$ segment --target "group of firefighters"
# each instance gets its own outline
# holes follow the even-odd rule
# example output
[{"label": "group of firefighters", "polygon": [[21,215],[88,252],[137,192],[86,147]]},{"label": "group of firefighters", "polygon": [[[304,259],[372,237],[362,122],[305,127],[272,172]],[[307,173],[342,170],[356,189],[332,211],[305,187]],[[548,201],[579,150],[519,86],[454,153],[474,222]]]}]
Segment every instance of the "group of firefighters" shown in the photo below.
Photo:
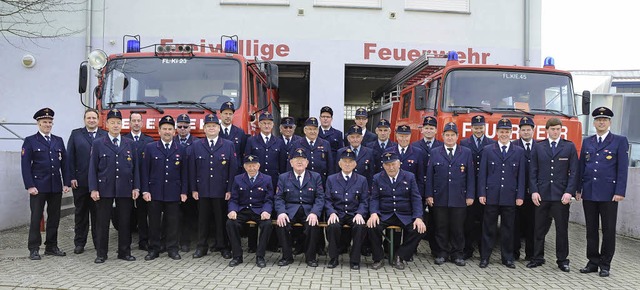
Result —
[{"label": "group of firefighters", "polygon": [[[393,268],[404,269],[407,261],[412,261],[421,240],[428,240],[434,263],[440,265],[448,261],[462,267],[479,250],[479,268],[488,267],[495,240],[500,236],[501,264],[514,269],[521,252],[521,239],[525,240],[526,268],[544,265],[544,241],[553,219],[556,231],[556,262],[560,270],[570,272],[568,232],[569,208],[572,199],[583,201],[587,233],[587,264],[580,273],[599,272],[599,276],[608,276],[614,251],[617,204],[625,197],[629,145],[626,138],[609,132],[613,112],[603,106],[592,112],[597,133],[585,139],[579,155],[573,142],[560,138],[562,122],[556,118],[547,119],[546,126],[547,140],[533,140],[534,121],[529,117],[519,119],[519,139],[511,141],[513,126],[509,119],[500,119],[497,125],[497,142],[485,136],[485,118],[480,115],[472,117],[472,136],[461,140],[455,122],[444,124],[442,132],[437,132],[437,118],[424,117],[421,139],[411,143],[411,127],[403,125],[392,128],[388,120],[382,119],[375,125],[375,133],[367,130],[367,110],[357,109],[355,124],[347,128],[345,134],[332,127],[333,113],[331,107],[322,107],[319,118],[311,117],[304,122],[304,136],[294,135],[296,123],[292,117],[281,118],[279,136],[274,135],[274,116],[264,111],[258,118],[259,134],[250,137],[231,123],[235,110],[233,102],[222,104],[219,114],[207,114],[204,119],[204,139],[190,135],[191,121],[187,114],[161,117],[158,129],[160,139],[156,141],[141,132],[142,117],[139,112],[130,114],[131,132],[122,136],[122,114],[117,108],[108,112],[105,131],[98,128],[98,111],[89,108],[84,115],[85,126],[72,131],[67,148],[61,138],[51,134],[54,112],[47,107],[35,113],[39,132],[26,138],[22,150],[22,177],[30,197],[31,217],[28,246],[31,260],[40,260],[39,249],[42,242],[39,227],[46,202],[47,208],[45,255],[66,256],[56,245],[62,192],[73,190],[75,209],[74,254],[83,254],[89,231],[97,254],[95,264],[107,261],[110,221],[118,228],[117,258],[128,261],[136,260],[131,254],[132,230],[138,228],[140,249],[148,251],[145,260],[153,260],[166,251],[170,259],[181,259],[180,252],[190,252],[191,235],[198,234],[193,258],[201,258],[211,251],[219,251],[232,267],[243,263],[242,233],[247,234],[249,252],[255,252],[257,267],[266,267],[265,250],[273,247],[276,236],[282,255],[277,266],[286,266],[294,261],[294,254],[304,253],[307,266],[316,267],[328,241],[328,268],[338,267],[340,254],[349,252],[349,268],[359,270],[362,255],[372,255],[372,269],[383,268],[385,251],[383,245],[385,228],[394,226],[403,230],[389,251]],[[602,248],[599,239],[600,220],[602,224]],[[396,142],[389,140],[393,128]]]}]

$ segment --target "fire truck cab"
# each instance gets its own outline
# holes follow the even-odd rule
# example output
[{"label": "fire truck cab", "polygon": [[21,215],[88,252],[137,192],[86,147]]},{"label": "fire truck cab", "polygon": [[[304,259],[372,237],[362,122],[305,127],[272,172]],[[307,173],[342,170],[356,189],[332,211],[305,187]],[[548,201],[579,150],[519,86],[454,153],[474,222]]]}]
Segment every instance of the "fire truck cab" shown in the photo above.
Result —
[{"label": "fire truck cab", "polygon": [[142,131],[158,140],[157,124],[160,118],[167,114],[174,116],[185,113],[190,116],[193,136],[203,136],[204,117],[210,113],[216,113],[224,102],[232,102],[236,110],[233,123],[249,134],[256,134],[256,120],[259,113],[265,110],[271,112],[278,120],[280,116],[277,91],[278,85],[278,70],[275,64],[247,59],[238,53],[237,36],[223,36],[219,47],[213,52],[207,52],[193,44],[154,44],[141,48],[139,36],[124,36],[123,41],[123,53],[108,55],[99,49],[90,53],[88,61],[81,64],[80,68],[79,91],[81,95],[87,91],[88,65],[98,71],[98,83],[93,92],[95,107],[100,113],[100,123],[102,127],[108,111],[115,108],[123,112],[123,131],[129,131],[129,115],[134,112],[141,113],[143,120]]},{"label": "fire truck cab", "polygon": [[[573,141],[580,151],[582,136],[581,124],[578,120],[571,76],[570,72],[555,70],[553,58],[547,58],[543,68],[516,66],[459,64],[457,52],[452,51],[445,57],[424,55],[397,74],[392,80],[373,94],[373,103],[370,113],[371,125],[375,126],[380,118],[388,118],[393,129],[400,125],[409,125],[412,130],[412,141],[422,139],[421,128],[424,116],[432,116],[438,119],[438,132],[442,132],[444,125],[449,122],[455,122],[459,129],[460,139],[471,137],[471,118],[476,115],[483,115],[487,123],[485,134],[491,138],[496,138],[496,125],[501,118],[508,118],[512,121],[514,129],[512,139],[519,139],[519,119],[526,116],[532,118],[536,125],[534,129],[534,138],[538,140],[546,138],[545,123],[550,118],[558,118],[563,121],[562,137]],[[582,98],[582,114],[589,114],[589,91],[584,91]],[[442,139],[441,134],[437,134],[437,138]]]}]

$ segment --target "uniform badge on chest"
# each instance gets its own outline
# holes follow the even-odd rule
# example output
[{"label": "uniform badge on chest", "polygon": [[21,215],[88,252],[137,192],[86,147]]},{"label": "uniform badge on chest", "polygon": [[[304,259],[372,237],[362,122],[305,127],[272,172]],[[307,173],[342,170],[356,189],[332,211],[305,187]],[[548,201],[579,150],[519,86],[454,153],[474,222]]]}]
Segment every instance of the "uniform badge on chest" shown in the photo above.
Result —
[{"label": "uniform badge on chest", "polygon": [[[58,152],[59,157],[58,155],[59,162],[60,161],[62,160],[62,156],[61,152]],[[609,157],[608,159],[610,159]]]},{"label": "uniform badge on chest", "polygon": [[465,166],[463,165],[460,167],[461,173],[464,173],[465,171]]}]

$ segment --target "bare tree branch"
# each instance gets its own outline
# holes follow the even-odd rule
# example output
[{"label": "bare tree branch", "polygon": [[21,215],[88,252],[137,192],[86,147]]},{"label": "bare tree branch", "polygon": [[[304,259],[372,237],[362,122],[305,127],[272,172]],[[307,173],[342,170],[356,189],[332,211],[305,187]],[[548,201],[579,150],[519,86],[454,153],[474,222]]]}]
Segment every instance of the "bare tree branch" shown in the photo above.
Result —
[{"label": "bare tree branch", "polygon": [[60,24],[56,20],[84,11],[84,6],[88,0],[0,0],[0,34],[7,42],[11,43],[10,37],[15,38],[34,40],[39,39],[51,39],[74,35],[83,31],[82,29],[72,29]]}]

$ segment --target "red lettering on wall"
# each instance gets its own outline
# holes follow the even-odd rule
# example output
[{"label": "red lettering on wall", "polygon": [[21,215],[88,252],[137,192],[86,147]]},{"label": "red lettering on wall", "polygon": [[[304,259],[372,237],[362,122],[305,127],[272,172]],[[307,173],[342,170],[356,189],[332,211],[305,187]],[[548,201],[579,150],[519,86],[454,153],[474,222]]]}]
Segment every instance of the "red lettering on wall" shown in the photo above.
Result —
[{"label": "red lettering on wall", "polygon": [[[378,47],[377,43],[369,43],[367,42],[363,44],[363,60],[404,61],[414,61],[419,58],[422,54],[432,55],[440,57],[446,57],[447,53],[447,50],[427,49],[414,49],[391,47]],[[485,64],[489,61],[488,59],[491,55],[491,53],[474,50],[471,46],[465,51],[457,51],[460,63]]]}]

